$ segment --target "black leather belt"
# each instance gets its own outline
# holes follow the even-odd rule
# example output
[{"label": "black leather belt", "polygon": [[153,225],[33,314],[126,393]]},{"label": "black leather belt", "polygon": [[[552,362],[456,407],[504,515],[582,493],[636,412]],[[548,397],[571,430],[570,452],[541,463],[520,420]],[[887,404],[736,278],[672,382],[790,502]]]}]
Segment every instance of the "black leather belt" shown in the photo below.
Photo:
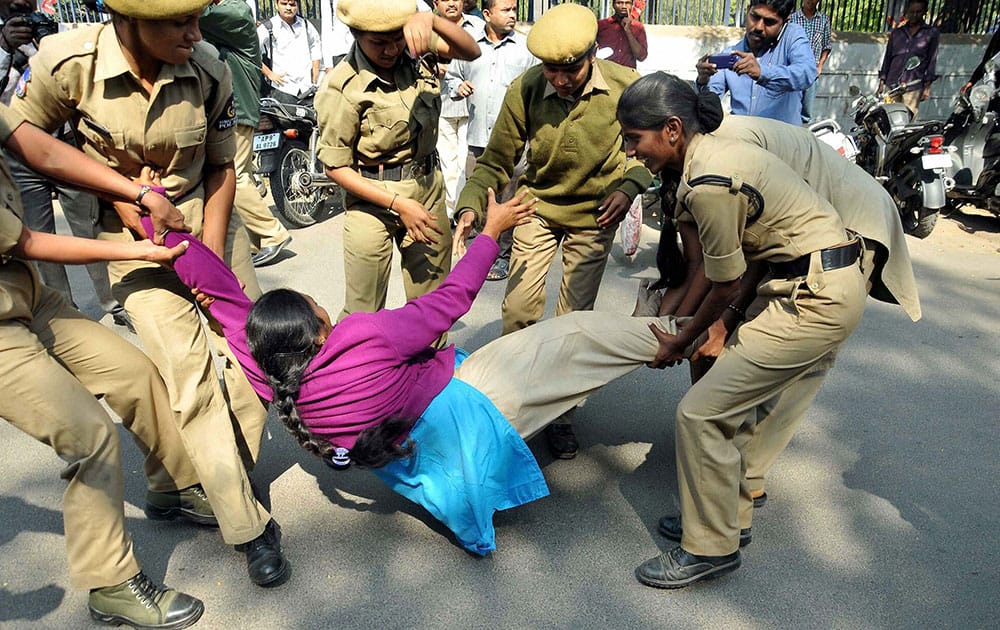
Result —
[{"label": "black leather belt", "polygon": [[[853,265],[859,258],[862,252],[860,238],[849,243],[821,250],[820,254],[823,271],[830,271]],[[770,270],[772,277],[780,279],[787,279],[805,276],[808,274],[811,254],[807,254],[791,261],[776,263],[769,263]]]},{"label": "black leather belt", "polygon": [[358,167],[361,175],[367,178],[382,181],[398,181],[412,179],[426,175],[432,172],[438,162],[437,154],[432,154],[422,159],[407,163],[388,166],[382,164],[371,166],[362,165]]}]

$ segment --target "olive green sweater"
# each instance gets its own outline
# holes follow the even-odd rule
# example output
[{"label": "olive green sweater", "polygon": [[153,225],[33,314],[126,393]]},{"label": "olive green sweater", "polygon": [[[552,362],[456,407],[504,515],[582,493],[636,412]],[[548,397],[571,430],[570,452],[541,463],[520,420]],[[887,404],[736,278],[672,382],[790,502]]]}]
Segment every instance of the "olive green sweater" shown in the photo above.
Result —
[{"label": "olive green sweater", "polygon": [[653,177],[637,160],[626,163],[621,128],[616,118],[617,103],[624,89],[641,76],[636,71],[610,62],[595,60],[590,78],[578,100],[572,105],[553,92],[543,74],[541,64],[530,68],[510,85],[488,144],[459,197],[457,208],[474,210],[480,223],[487,203],[487,187],[499,191],[509,181],[527,143],[527,166],[519,184],[539,199],[536,214],[558,225],[577,228],[595,228],[599,205],[614,191],[620,190],[631,199],[647,189]]}]

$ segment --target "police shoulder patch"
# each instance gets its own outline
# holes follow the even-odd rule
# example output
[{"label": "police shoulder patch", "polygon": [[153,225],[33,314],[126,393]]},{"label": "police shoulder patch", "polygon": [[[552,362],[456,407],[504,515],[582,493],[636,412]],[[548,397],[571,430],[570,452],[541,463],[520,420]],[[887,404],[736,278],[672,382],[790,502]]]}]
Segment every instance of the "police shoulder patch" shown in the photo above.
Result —
[{"label": "police shoulder patch", "polygon": [[235,100],[233,96],[230,96],[227,102],[224,113],[217,121],[216,126],[218,130],[222,130],[230,128],[236,125],[237,119],[237,114],[235,106]]},{"label": "police shoulder patch", "polygon": [[28,83],[30,82],[31,74],[30,64],[24,71],[20,77],[15,87],[15,95],[20,98],[24,98],[26,95]]}]

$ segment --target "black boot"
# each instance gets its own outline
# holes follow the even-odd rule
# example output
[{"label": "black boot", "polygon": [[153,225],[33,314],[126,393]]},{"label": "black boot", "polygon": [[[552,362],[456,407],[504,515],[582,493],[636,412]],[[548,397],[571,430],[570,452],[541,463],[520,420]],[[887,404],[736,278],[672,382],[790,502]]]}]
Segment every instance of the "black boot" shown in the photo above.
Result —
[{"label": "black boot", "polygon": [[256,584],[263,587],[275,587],[284,583],[290,575],[290,566],[280,550],[280,529],[274,520],[270,520],[267,524],[263,533],[249,542],[236,545],[235,549],[246,554],[248,567],[248,573],[252,581]]},{"label": "black boot", "polygon": [[696,556],[687,552],[680,547],[677,547],[645,562],[636,569],[635,574],[640,583],[658,588],[672,589],[685,587],[699,581],[716,578],[736,570],[741,564],[740,551],[724,556]]}]

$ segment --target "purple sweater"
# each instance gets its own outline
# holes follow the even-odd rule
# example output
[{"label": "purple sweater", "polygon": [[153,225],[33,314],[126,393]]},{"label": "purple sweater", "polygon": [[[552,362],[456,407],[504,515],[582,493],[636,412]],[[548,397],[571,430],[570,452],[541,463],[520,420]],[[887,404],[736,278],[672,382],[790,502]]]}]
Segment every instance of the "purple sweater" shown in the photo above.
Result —
[{"label": "purple sweater", "polygon": [[[498,252],[498,244],[489,236],[479,235],[439,288],[398,308],[371,313],[353,313],[335,326],[328,339],[307,368],[297,401],[298,411],[311,432],[349,450],[363,430],[390,418],[418,418],[436,395],[440,393],[454,375],[455,346],[436,351],[429,345],[452,326],[472,305]],[[174,268],[183,283],[216,298],[209,310],[222,326],[228,342],[256,392],[267,401],[273,399],[273,392],[248,349],[244,327],[251,304],[234,275],[213,252],[188,234],[170,232],[165,239],[169,247],[184,239],[190,242],[189,250],[175,261]],[[146,231],[152,233],[151,224],[145,223]]]}]

